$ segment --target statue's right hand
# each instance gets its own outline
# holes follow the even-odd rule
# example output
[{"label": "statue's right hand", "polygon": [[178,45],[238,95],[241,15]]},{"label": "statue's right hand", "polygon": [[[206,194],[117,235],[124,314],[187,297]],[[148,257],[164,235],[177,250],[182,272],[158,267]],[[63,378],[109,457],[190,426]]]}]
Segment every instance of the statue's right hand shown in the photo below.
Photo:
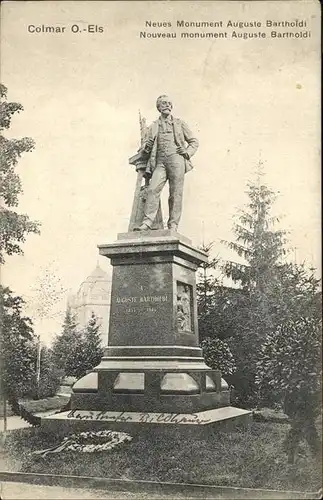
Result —
[{"label": "statue's right hand", "polygon": [[153,138],[149,138],[146,143],[145,145],[145,149],[147,152],[147,150],[151,151],[152,148],[154,143],[154,139]]}]

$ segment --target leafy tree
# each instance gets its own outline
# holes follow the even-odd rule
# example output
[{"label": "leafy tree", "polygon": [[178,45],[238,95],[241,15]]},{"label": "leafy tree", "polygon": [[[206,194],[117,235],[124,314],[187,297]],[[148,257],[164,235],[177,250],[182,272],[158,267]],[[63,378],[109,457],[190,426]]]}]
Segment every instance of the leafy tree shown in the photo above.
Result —
[{"label": "leafy tree", "polygon": [[43,320],[47,318],[56,318],[61,315],[61,311],[58,312],[55,308],[62,298],[66,290],[62,284],[60,277],[57,274],[52,262],[46,267],[42,269],[40,276],[39,274],[30,288],[31,294],[28,298],[28,301],[32,309],[39,320]]},{"label": "leafy tree", "polygon": [[277,279],[272,282],[271,286],[268,290],[268,296],[271,303],[271,307],[275,320],[274,322],[276,326],[291,319],[295,321],[302,317],[306,317],[320,319],[322,314],[322,301],[321,284],[320,280],[316,277],[314,268],[307,268],[305,264],[287,263],[277,268]]},{"label": "leafy tree", "polygon": [[257,374],[256,381],[260,391],[269,386],[276,395],[278,400],[282,402],[285,412],[290,417],[291,428],[285,444],[289,457],[289,462],[293,463],[296,450],[303,435],[315,454],[319,454],[320,445],[315,425],[315,419],[320,412],[321,402],[321,380],[322,372],[321,345],[322,323],[320,318],[301,317],[296,320],[288,320],[277,327],[274,331],[267,335],[260,352],[257,364]]},{"label": "leafy tree", "polygon": [[[27,215],[17,213],[14,209],[18,204],[18,199],[22,191],[21,181],[16,169],[19,159],[23,153],[32,151],[34,147],[34,141],[27,137],[19,139],[9,139],[3,136],[2,132],[10,128],[12,115],[23,110],[22,104],[7,101],[7,88],[0,83],[0,225],[0,265],[4,263],[6,255],[22,254],[21,244],[25,241],[26,235],[30,233],[39,233],[39,223],[31,221]],[[1,352],[1,374],[2,386],[1,390],[4,400],[5,430],[6,428],[6,400],[9,399],[11,404],[20,415],[27,415],[28,412],[20,412],[19,397],[31,394],[34,381],[35,369],[35,360],[34,355],[36,339],[32,329],[32,324],[30,319],[22,315],[22,309],[24,302],[20,296],[14,296],[9,288],[1,287],[0,294],[0,330]]]},{"label": "leafy tree", "polygon": [[63,325],[62,333],[55,338],[52,347],[52,358],[57,368],[61,370],[62,375],[70,375],[69,370],[69,363],[79,348],[81,341],[81,334],[79,331],[75,316],[71,313],[71,309],[68,305],[66,312]]},{"label": "leafy tree", "polygon": [[19,398],[31,394],[33,389],[35,377],[35,366],[36,360],[35,355],[36,337],[33,331],[31,319],[23,315],[23,310],[24,302],[21,297],[13,295],[13,292],[7,287],[0,286],[1,320],[0,337],[2,352],[1,366],[2,370],[1,378],[3,395],[8,398]]},{"label": "leafy tree", "polygon": [[102,358],[103,354],[102,342],[100,332],[100,325],[97,318],[93,312],[85,329],[82,333],[77,349],[70,357],[68,361],[68,368],[67,375],[72,375],[78,378],[82,377],[89,371],[99,364]]},{"label": "leafy tree", "polygon": [[[0,138],[0,240],[0,264],[4,262],[4,255],[23,254],[20,244],[24,242],[25,238],[28,233],[39,233],[39,223],[31,221],[26,214],[19,214],[11,208],[18,206],[18,198],[22,191],[22,186],[19,176],[16,171],[17,164],[19,159],[23,153],[32,151],[34,147],[34,143],[31,138],[11,139],[5,138],[1,133]],[[10,128],[12,116],[16,113],[23,110],[22,104],[12,102],[7,102],[7,89],[4,85],[0,84],[0,131]]]}]

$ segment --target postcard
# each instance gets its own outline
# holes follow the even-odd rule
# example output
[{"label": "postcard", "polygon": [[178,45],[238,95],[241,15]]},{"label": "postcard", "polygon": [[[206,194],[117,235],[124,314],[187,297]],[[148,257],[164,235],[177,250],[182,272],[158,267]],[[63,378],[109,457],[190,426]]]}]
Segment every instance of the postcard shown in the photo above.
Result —
[{"label": "postcard", "polygon": [[[253,209],[252,188],[260,180],[266,185],[272,218],[278,218],[274,231],[284,230],[287,252],[282,262],[308,269],[319,281],[321,269],[320,200],[320,3],[314,0],[124,1],[32,1],[3,1],[1,5],[1,82],[5,86],[4,103],[20,103],[22,108],[13,106],[9,126],[2,131],[6,140],[29,138],[33,144],[17,153],[13,166],[20,180],[12,180],[8,191],[17,193],[17,203],[9,207],[10,197],[4,188],[2,193],[3,208],[28,216],[30,222],[40,223],[35,230],[27,225],[13,241],[20,248],[2,246],[1,284],[23,299],[25,315],[31,318],[40,345],[50,348],[61,331],[69,309],[82,329],[86,328],[93,312],[99,319],[102,343],[110,349],[107,359],[118,358],[114,369],[121,373],[115,391],[146,391],[138,366],[156,369],[173,366],[168,356],[182,360],[201,355],[198,334],[202,300],[194,278],[196,268],[205,269],[205,251],[220,264],[214,275],[223,288],[240,289],[242,281],[232,279],[233,273],[220,277],[225,261],[243,265],[243,255],[222,242],[247,243],[237,239],[238,216]],[[191,394],[225,383],[211,377],[201,386],[189,374],[191,359],[183,366],[183,379],[162,378],[158,390]],[[175,472],[160,478],[155,470],[150,480],[196,482],[193,469],[189,477]],[[172,414],[170,407],[151,408],[152,422],[164,421],[156,414]],[[119,411],[119,407],[84,407],[73,406],[77,411]],[[173,411],[179,415],[192,414],[188,405],[179,408],[177,400]],[[249,484],[271,489],[280,489],[266,480]],[[232,478],[226,485],[248,488],[248,484]],[[94,378],[78,386],[80,393],[95,384]],[[138,256],[147,251],[145,265],[139,268]],[[123,368],[137,373],[131,381],[123,374]],[[204,324],[200,323],[200,338],[205,338]],[[211,407],[201,405],[196,411],[211,411]],[[131,364],[135,355],[140,355],[140,364]],[[139,402],[133,412],[145,411]],[[172,267],[154,268],[166,262]],[[287,479],[284,490],[293,489]],[[313,483],[306,490],[316,490]]]}]

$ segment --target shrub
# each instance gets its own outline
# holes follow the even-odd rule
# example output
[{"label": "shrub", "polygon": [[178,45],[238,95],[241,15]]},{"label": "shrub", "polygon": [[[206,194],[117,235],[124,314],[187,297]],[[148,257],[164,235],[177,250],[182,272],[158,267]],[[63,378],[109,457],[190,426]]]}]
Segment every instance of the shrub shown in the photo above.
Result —
[{"label": "shrub", "polygon": [[222,375],[231,375],[236,371],[235,361],[228,344],[225,342],[217,338],[206,338],[201,342],[201,346],[203,350],[203,355],[205,359],[206,364],[213,369],[217,369],[221,371]]}]

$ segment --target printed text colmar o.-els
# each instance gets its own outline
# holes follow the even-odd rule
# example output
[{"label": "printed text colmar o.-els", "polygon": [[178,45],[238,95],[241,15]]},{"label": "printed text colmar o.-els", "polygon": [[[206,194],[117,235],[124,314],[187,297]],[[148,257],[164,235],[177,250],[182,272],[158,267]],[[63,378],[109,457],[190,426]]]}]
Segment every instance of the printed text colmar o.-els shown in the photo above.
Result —
[{"label": "printed text colmar o.-els", "polygon": [[28,33],[35,34],[64,34],[70,32],[75,34],[78,33],[102,33],[105,31],[105,27],[95,24],[79,24],[75,23],[68,26],[60,24],[52,25],[40,24],[42,25],[32,24],[28,24],[27,29]]}]

